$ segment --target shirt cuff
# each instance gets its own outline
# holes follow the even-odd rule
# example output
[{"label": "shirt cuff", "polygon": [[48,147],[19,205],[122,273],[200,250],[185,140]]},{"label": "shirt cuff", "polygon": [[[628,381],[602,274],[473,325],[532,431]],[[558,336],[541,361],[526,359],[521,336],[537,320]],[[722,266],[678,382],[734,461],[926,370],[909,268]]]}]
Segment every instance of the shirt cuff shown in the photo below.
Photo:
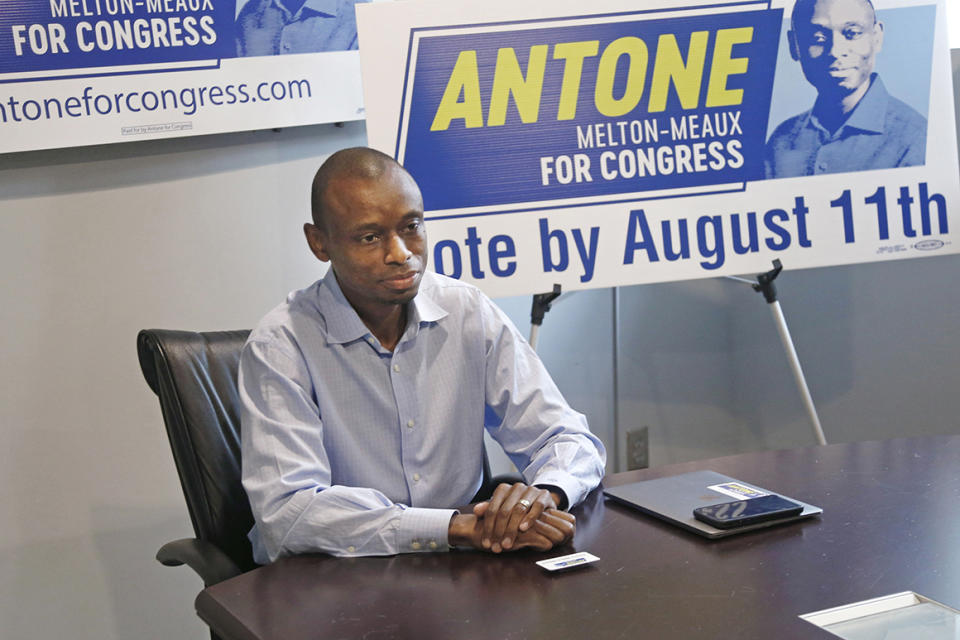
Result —
[{"label": "shirt cuff", "polygon": [[552,472],[548,472],[541,475],[537,476],[531,484],[538,487],[551,487],[560,490],[566,498],[566,504],[562,509],[568,509],[578,504],[585,496],[581,494],[581,484],[575,479],[563,473]]},{"label": "shirt cuff", "polygon": [[397,543],[399,553],[414,552],[422,552],[445,551],[449,550],[448,537],[449,526],[452,516],[458,512],[452,509],[406,508],[401,515]]},{"label": "shirt cuff", "polygon": [[556,485],[543,483],[537,483],[533,485],[537,488],[544,489],[559,496],[559,500],[556,507],[561,510],[567,510],[569,506],[569,501],[565,491],[560,487]]}]

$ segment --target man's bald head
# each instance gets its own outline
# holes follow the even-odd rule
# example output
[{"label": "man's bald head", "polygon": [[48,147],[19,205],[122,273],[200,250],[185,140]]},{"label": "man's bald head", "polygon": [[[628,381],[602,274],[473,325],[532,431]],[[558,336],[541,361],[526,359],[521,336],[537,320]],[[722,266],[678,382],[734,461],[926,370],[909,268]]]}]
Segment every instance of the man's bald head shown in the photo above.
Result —
[{"label": "man's bald head", "polygon": [[403,325],[405,305],[415,297],[427,265],[427,245],[422,196],[413,178],[389,156],[368,148],[351,148],[334,153],[317,171],[312,188],[313,223],[305,223],[303,229],[310,250],[320,261],[329,263],[343,294],[371,330],[387,320]]},{"label": "man's bald head", "polygon": [[[794,5],[791,15],[791,28],[796,29],[798,24],[802,26],[809,22],[814,13],[815,8],[818,2],[823,0],[797,0]],[[868,10],[874,24],[876,24],[876,13],[872,0],[845,0],[843,1],[861,5]]]},{"label": "man's bald head", "polygon": [[311,200],[312,218],[315,225],[321,229],[325,229],[324,218],[328,206],[327,193],[332,182],[340,178],[348,178],[370,180],[377,180],[392,170],[399,170],[412,179],[403,167],[388,155],[374,149],[363,147],[354,147],[338,151],[330,156],[321,166],[316,173],[312,183]]}]

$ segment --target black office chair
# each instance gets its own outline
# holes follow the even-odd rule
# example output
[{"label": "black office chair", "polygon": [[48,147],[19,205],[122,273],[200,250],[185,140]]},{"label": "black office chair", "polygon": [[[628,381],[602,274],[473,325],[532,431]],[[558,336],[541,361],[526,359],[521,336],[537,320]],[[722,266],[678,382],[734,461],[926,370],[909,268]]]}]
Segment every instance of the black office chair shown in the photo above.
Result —
[{"label": "black office chair", "polygon": [[241,484],[239,405],[237,379],[240,352],[250,330],[199,333],[186,331],[144,330],[139,333],[137,341],[139,361],[146,381],[159,398],[168,437],[196,537],[168,542],[159,551],[156,558],[166,566],[189,565],[209,586],[255,567],[250,544],[246,536],[254,522],[247,497]]},{"label": "black office chair", "polygon": [[[159,398],[169,440],[196,537],[178,540],[163,545],[156,556],[166,566],[189,565],[209,586],[256,567],[247,534],[254,523],[249,504],[241,483],[239,404],[237,378],[240,351],[250,331],[195,332],[152,329],[140,331],[137,341],[139,361],[146,381]],[[489,497],[498,483],[520,481],[520,476],[514,473],[493,478],[485,449],[483,455],[483,484],[474,501]]]}]

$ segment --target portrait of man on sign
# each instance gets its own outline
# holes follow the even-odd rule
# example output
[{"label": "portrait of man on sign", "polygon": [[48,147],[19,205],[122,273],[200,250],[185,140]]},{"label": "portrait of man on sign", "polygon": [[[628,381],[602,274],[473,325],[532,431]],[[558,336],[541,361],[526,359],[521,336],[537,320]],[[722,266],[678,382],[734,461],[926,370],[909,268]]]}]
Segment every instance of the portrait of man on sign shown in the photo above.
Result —
[{"label": "portrait of man on sign", "polygon": [[924,165],[927,122],[915,109],[889,94],[875,67],[884,41],[884,25],[878,19],[871,0],[797,0],[792,11],[790,28],[787,35],[791,57],[800,63],[805,78],[818,92],[813,108],[780,123],[768,140],[765,155],[765,172],[768,179]]},{"label": "portrait of man on sign", "polygon": [[248,0],[239,11],[236,22],[237,57],[353,50],[358,49],[355,4],[369,0]]}]

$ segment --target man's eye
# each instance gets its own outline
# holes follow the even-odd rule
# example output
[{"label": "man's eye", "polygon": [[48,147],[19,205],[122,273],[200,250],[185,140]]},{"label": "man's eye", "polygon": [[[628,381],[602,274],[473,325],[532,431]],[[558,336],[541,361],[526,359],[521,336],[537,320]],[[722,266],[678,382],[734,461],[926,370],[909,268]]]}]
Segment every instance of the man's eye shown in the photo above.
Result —
[{"label": "man's eye", "polygon": [[419,232],[422,227],[422,221],[418,220],[414,220],[406,223],[402,228],[402,232],[406,235],[415,235]]},{"label": "man's eye", "polygon": [[843,31],[844,37],[848,40],[855,40],[859,38],[864,35],[864,31],[859,28],[848,28]]},{"label": "man's eye", "polygon": [[816,44],[821,44],[826,42],[827,40],[826,34],[821,32],[817,32],[811,35],[811,41]]},{"label": "man's eye", "polygon": [[375,234],[367,234],[360,237],[360,242],[364,244],[371,244],[377,241],[379,237]]}]

